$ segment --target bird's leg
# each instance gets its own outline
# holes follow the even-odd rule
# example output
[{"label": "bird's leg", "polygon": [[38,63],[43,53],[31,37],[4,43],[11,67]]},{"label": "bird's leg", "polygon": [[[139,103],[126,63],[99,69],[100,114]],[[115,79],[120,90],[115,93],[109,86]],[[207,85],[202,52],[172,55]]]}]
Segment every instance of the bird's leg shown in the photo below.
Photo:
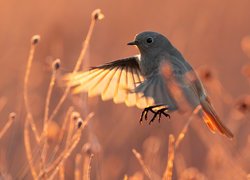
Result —
[{"label": "bird's leg", "polygon": [[[147,119],[148,110],[149,111],[151,111],[154,115],[150,121],[149,124],[151,124],[157,116],[158,114],[159,116],[159,118],[158,119],[160,123],[161,115],[162,114],[166,115],[165,116],[170,118],[170,115],[164,112],[165,110],[169,110],[168,109],[165,105],[161,104],[159,105],[150,106],[144,109],[141,115],[140,119],[140,123],[142,123],[144,117],[146,121]],[[161,109],[157,110],[155,112],[154,108],[159,108]],[[162,106],[165,106],[161,108],[160,107]]]}]

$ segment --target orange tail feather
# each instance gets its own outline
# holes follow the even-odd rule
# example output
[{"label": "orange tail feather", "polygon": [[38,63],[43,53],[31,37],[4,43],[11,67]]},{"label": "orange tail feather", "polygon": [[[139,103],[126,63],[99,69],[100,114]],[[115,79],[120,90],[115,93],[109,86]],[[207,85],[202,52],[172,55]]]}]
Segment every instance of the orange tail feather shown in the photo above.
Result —
[{"label": "orange tail feather", "polygon": [[233,135],[231,131],[226,127],[223,124],[220,120],[214,109],[208,99],[207,98],[201,101],[202,111],[203,109],[202,115],[203,119],[209,128],[214,134],[216,131],[219,132],[227,137],[231,139],[233,138]]}]

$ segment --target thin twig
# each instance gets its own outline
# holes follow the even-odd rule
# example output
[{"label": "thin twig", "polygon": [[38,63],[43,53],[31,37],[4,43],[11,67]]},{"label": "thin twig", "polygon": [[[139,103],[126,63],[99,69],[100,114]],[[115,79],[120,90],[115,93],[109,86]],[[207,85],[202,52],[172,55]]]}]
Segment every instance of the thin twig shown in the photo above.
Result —
[{"label": "thin twig", "polygon": [[194,110],[186,123],[182,130],[179,134],[176,141],[175,142],[175,149],[177,149],[179,145],[185,136],[188,129],[189,125],[193,119],[194,115],[196,115],[199,111],[201,108],[201,107],[199,104]]},{"label": "thin twig", "polygon": [[61,145],[62,145],[64,134],[65,136],[66,129],[70,119],[70,115],[71,115],[74,109],[73,107],[69,107],[66,113],[65,117],[63,121],[62,127],[59,133],[58,138],[58,143],[56,145],[52,154],[52,158],[56,155],[59,150]]},{"label": "thin twig", "polygon": [[164,172],[163,176],[163,180],[172,180],[173,169],[173,165],[175,150],[175,139],[173,135],[171,133],[169,136],[169,141],[168,154],[168,158],[166,170]]},{"label": "thin twig", "polygon": [[83,169],[82,180],[90,180],[91,164],[92,159],[94,155],[93,152],[92,154],[85,156],[83,163]]},{"label": "thin twig", "polygon": [[24,82],[24,100],[25,106],[27,113],[30,113],[29,101],[28,96],[28,84],[30,73],[31,67],[33,60],[36,46],[40,39],[40,36],[36,35],[34,35],[31,40],[31,45],[29,53],[25,75]]},{"label": "thin twig", "polygon": [[14,120],[15,120],[16,116],[17,115],[13,112],[9,114],[9,117],[7,122],[4,126],[2,130],[0,132],[0,140],[3,136],[11,126],[12,125]]},{"label": "thin twig", "polygon": [[30,122],[32,130],[34,133],[36,141],[39,142],[40,140],[38,131],[34,122],[32,114],[30,110],[28,95],[28,85],[30,73],[31,67],[33,60],[36,47],[40,39],[40,36],[38,35],[34,35],[31,40],[31,45],[29,53],[29,55],[27,63],[25,75],[24,80],[24,100],[25,108],[27,113],[28,119]]},{"label": "thin twig", "polygon": [[132,149],[132,151],[134,155],[138,161],[141,166],[143,170],[143,171],[148,178],[151,179],[152,179],[152,177],[149,170],[144,162],[140,153],[134,149]]},{"label": "thin twig", "polygon": [[26,154],[28,161],[28,162],[31,172],[33,179],[38,179],[38,178],[37,174],[35,170],[35,166],[33,162],[33,160],[31,148],[30,141],[29,126],[30,121],[28,120],[29,116],[27,116],[25,120],[24,133],[24,142],[25,146]]},{"label": "thin twig", "polygon": [[74,176],[74,180],[81,180],[81,170],[80,166],[81,166],[82,155],[79,153],[78,153],[75,158],[75,165]]},{"label": "thin twig", "polygon": [[65,178],[65,174],[64,176],[65,171],[65,167],[66,166],[62,165],[59,170],[59,178],[60,180],[64,180]]},{"label": "thin twig", "polygon": [[41,162],[41,167],[44,171],[45,168],[47,153],[49,147],[48,146],[48,126],[51,120],[52,119],[48,119],[49,115],[49,106],[51,98],[52,91],[54,86],[56,77],[56,73],[59,67],[58,64],[60,64],[60,60],[58,59],[57,59],[53,62],[52,67],[52,73],[51,77],[47,94],[46,98],[45,107],[44,119],[43,130],[41,137],[43,145],[42,144]]}]

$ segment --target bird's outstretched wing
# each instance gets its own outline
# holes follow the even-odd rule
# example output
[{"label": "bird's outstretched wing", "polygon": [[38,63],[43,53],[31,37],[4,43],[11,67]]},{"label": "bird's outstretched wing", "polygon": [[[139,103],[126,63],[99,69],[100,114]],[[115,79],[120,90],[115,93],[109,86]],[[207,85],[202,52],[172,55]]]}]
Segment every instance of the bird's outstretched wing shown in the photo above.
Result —
[{"label": "bird's outstretched wing", "polygon": [[88,96],[91,97],[97,95],[101,95],[102,100],[107,100],[112,99],[116,103],[124,103],[128,106],[136,106],[139,108],[144,108],[154,104],[152,98],[146,97],[139,93],[134,93],[133,91],[136,87],[138,85],[144,81],[138,62],[140,58],[137,56],[134,56],[122,59],[111,62],[105,64],[100,66],[93,67],[88,71],[68,74],[63,77],[63,80],[67,85],[72,87],[72,92],[75,93],[88,92]]}]

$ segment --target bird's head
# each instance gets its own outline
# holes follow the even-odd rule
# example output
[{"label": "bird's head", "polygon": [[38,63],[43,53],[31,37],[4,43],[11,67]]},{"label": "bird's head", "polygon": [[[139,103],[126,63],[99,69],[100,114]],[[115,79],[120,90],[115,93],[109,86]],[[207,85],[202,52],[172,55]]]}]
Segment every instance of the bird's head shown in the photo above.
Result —
[{"label": "bird's head", "polygon": [[128,45],[136,45],[140,51],[142,55],[145,54],[157,55],[158,54],[162,51],[166,51],[172,48],[173,47],[167,38],[159,33],[155,32],[147,31],[145,32],[143,32],[136,35],[134,41],[128,43]]}]

